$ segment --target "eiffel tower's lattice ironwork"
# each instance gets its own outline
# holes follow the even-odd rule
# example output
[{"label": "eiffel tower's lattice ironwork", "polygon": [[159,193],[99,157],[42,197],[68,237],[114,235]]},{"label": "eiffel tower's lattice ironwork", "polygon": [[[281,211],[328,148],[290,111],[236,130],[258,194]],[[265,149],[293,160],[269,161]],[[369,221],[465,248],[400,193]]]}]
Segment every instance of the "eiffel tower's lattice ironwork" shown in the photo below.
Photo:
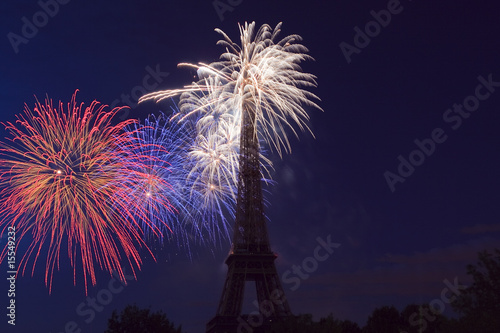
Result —
[{"label": "eiffel tower's lattice ironwork", "polygon": [[[291,315],[291,311],[285,296],[274,262],[277,257],[271,250],[263,207],[263,203],[261,182],[262,176],[260,168],[259,151],[259,142],[257,137],[255,107],[250,103],[246,103],[243,108],[243,117],[240,141],[240,159],[236,216],[231,252],[225,262],[228,267],[226,280],[216,315],[207,325],[207,333],[229,333],[250,331],[256,333],[266,331],[272,321],[279,320]],[[246,281],[254,281],[260,310],[258,318],[242,314],[242,309],[245,285]]]}]

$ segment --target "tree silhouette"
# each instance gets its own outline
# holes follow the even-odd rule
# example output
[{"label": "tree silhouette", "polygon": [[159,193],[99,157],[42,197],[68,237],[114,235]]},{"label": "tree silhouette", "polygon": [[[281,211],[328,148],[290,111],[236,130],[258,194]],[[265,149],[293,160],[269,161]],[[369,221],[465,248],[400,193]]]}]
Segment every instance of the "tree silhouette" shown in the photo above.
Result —
[{"label": "tree silhouette", "polygon": [[303,314],[289,317],[286,320],[273,323],[271,330],[267,333],[346,333],[361,333],[362,331],[357,324],[348,320],[339,320],[334,318],[332,314],[320,319],[318,322],[314,322],[311,314]]},{"label": "tree silhouette", "polygon": [[271,325],[270,333],[278,333],[285,332],[294,333],[309,332],[313,332],[314,323],[311,314],[303,314],[297,315],[287,317],[283,320],[275,322]]},{"label": "tree silhouette", "polygon": [[400,317],[401,319],[401,330],[408,333],[435,332],[440,332],[449,320],[441,314],[432,309],[428,304],[416,305],[418,304],[410,304],[405,307],[401,313]]},{"label": "tree silhouette", "polygon": [[182,333],[181,326],[177,328],[169,321],[164,313],[160,311],[153,313],[148,309],[140,309],[135,305],[128,305],[119,315],[114,310],[111,317],[108,321],[108,327],[105,333]]},{"label": "tree silhouette", "polygon": [[342,322],[338,319],[334,319],[332,314],[331,314],[325,318],[321,318],[317,324],[316,323],[314,332],[321,333],[343,333],[342,327],[341,326]]},{"label": "tree silhouette", "polygon": [[385,307],[378,308],[373,311],[372,315],[368,318],[366,326],[363,329],[363,333],[378,333],[382,332],[387,333],[399,333],[402,325],[399,311],[393,306],[383,306]]},{"label": "tree silhouette", "polygon": [[484,251],[479,253],[477,266],[471,265],[467,265],[467,274],[472,276],[473,280],[472,285],[464,289],[451,303],[454,310],[460,314],[457,331],[492,333],[500,332],[500,250],[496,249],[491,253]]},{"label": "tree silhouette", "polygon": [[353,322],[349,320],[343,320],[341,324],[342,333],[362,333],[362,330],[357,323]]}]

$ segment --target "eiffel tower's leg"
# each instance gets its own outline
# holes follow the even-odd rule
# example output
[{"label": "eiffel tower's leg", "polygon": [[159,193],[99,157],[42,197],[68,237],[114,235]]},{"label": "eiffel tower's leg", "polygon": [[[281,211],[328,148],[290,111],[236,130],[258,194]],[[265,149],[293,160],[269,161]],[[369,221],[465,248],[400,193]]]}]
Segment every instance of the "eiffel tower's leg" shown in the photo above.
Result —
[{"label": "eiffel tower's leg", "polygon": [[228,262],[228,270],[222,296],[220,300],[219,307],[217,313],[218,316],[230,316],[235,317],[240,316],[242,308],[246,278],[246,262],[236,261],[231,262],[228,257],[227,264]]},{"label": "eiffel tower's leg", "polygon": [[[291,312],[279,279],[274,262],[276,255],[272,253],[264,253],[260,254],[230,254],[226,261],[228,268],[228,272],[218,310],[216,315],[207,326],[207,332],[213,333],[228,332],[234,333],[244,325],[251,325],[255,332],[264,332],[271,321],[282,319],[291,315]],[[244,288],[247,281],[255,282],[257,297],[257,306],[260,313],[259,318],[241,314],[244,292]]]},{"label": "eiffel tower's leg", "polygon": [[262,274],[256,278],[255,282],[256,282],[257,295],[259,306],[264,308],[261,311],[263,315],[275,317],[283,317],[290,316],[291,312],[282,287],[281,282],[278,276],[274,263],[275,256],[266,260],[262,260]]}]

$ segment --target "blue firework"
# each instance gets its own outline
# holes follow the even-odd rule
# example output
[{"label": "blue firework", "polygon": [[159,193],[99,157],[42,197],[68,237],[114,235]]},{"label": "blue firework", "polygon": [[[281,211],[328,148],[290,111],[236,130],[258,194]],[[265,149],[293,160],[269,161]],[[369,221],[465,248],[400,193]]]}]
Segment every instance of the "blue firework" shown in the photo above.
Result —
[{"label": "blue firework", "polygon": [[[159,116],[150,115],[144,122],[128,126],[126,130],[134,143],[127,147],[122,147],[127,153],[124,158],[129,166],[126,174],[121,175],[119,181],[127,184],[126,188],[129,192],[127,204],[133,214],[140,218],[143,224],[146,237],[158,238],[162,241],[167,240],[175,240],[184,242],[184,238],[191,232],[186,224],[187,218],[191,210],[185,186],[188,170],[185,166],[189,136],[187,125],[169,121],[167,117],[161,112]],[[135,170],[131,174],[130,170]],[[148,157],[145,161],[144,156]]]}]

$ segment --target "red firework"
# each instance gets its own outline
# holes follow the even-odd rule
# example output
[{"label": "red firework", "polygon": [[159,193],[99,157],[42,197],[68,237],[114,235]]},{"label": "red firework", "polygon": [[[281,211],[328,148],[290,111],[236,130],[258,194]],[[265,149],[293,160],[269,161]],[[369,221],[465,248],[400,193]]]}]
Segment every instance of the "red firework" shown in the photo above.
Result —
[{"label": "red firework", "polygon": [[[39,258],[43,258],[42,253],[46,254],[45,282],[51,292],[54,269],[59,269],[60,251],[66,244],[76,283],[76,262],[81,259],[86,291],[89,275],[92,285],[96,284],[95,270],[97,266],[111,273],[115,270],[124,281],[121,258],[125,257],[135,274],[135,267],[139,268],[142,263],[138,248],[142,246],[147,247],[143,240],[143,224],[149,225],[146,214],[137,213],[139,207],[134,207],[134,214],[130,213],[130,207],[126,207],[130,193],[118,179],[126,173],[132,178],[143,179],[148,165],[148,156],[133,163],[145,163],[140,167],[133,165],[125,158],[127,149],[140,143],[132,136],[124,134],[123,128],[136,121],[128,120],[112,126],[111,120],[121,108],[109,109],[95,101],[85,109],[83,103],[77,105],[75,92],[66,109],[61,101],[55,108],[51,99],[46,99],[44,105],[37,101],[32,112],[26,104],[23,114],[18,115],[16,122],[3,124],[10,135],[7,142],[0,142],[0,224],[3,234],[14,226],[17,234],[17,245],[30,233],[32,240],[18,265],[22,275],[33,258],[32,275]],[[8,253],[6,244],[0,259],[4,259]]]}]

